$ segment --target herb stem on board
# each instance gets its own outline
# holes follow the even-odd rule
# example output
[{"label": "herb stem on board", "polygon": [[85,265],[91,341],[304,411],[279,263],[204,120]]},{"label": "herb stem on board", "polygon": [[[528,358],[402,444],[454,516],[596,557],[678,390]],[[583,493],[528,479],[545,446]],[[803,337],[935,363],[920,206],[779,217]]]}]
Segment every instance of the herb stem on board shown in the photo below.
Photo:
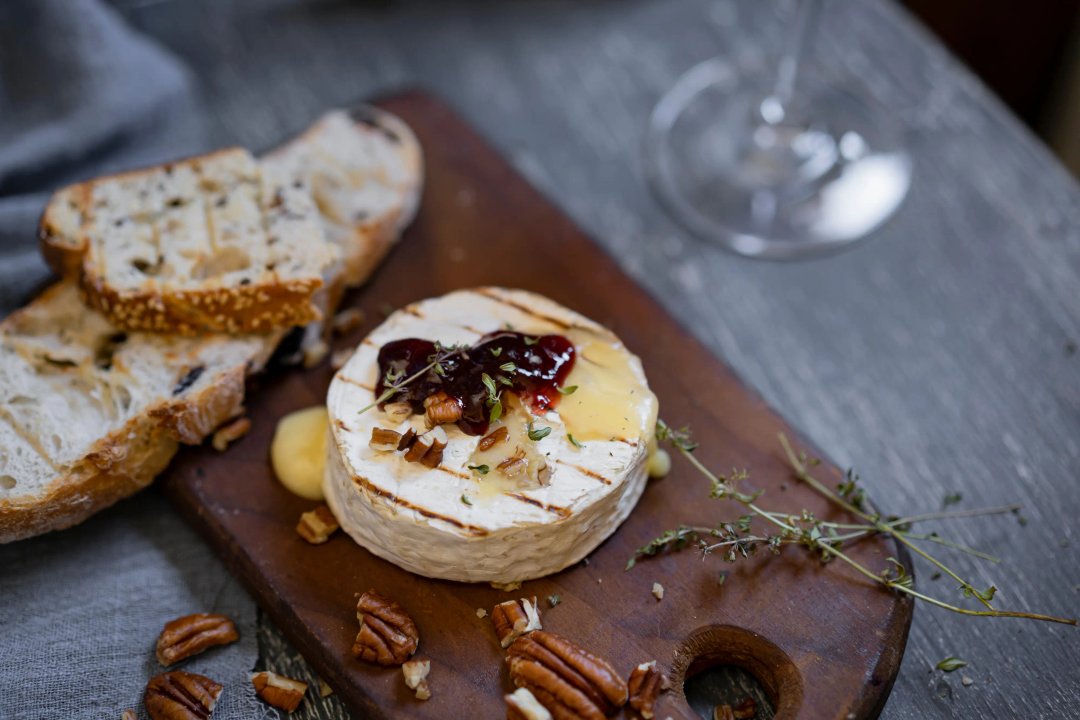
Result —
[{"label": "herb stem on board", "polygon": [[[922,534],[909,531],[914,524],[930,520],[974,517],[1016,512],[1020,505],[928,513],[903,517],[885,517],[875,509],[859,485],[859,477],[849,470],[835,492],[815,477],[810,470],[819,463],[796,452],[782,432],[778,437],[794,477],[837,506],[863,522],[834,522],[818,519],[808,510],[792,513],[764,509],[757,503],[764,491],[750,494],[739,491],[736,485],[747,477],[745,472],[733,471],[730,477],[714,473],[693,454],[697,446],[686,429],[675,430],[659,419],[656,430],[657,440],[671,443],[711,484],[710,497],[735,501],[750,511],[733,522],[720,522],[716,527],[682,526],[664,533],[636,551],[627,564],[628,571],[639,558],[653,556],[665,550],[679,550],[693,543],[706,555],[722,550],[729,563],[751,555],[760,547],[778,555],[783,546],[796,545],[819,554],[822,561],[839,560],[874,582],[885,587],[950,611],[969,616],[1025,618],[1076,626],[1077,620],[1035,613],[996,609],[991,602],[998,588],[993,586],[981,591],[936,557],[917,545],[915,541],[932,542],[996,563],[1000,558],[947,540],[934,533]],[[875,535],[890,536],[957,582],[963,598],[975,598],[985,609],[966,608],[925,594],[915,589],[913,575],[895,558],[886,558],[891,567],[877,573],[844,552],[842,545]],[[779,530],[775,534],[751,532],[753,519],[761,519]]]}]

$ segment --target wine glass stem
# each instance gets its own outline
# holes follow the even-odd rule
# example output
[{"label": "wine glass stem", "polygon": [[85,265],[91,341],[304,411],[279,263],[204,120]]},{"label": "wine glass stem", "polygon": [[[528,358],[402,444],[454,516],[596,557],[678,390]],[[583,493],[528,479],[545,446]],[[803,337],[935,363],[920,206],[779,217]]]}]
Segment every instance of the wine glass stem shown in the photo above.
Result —
[{"label": "wine glass stem", "polygon": [[[779,116],[776,121],[782,120],[794,92],[800,68],[811,47],[824,0],[797,0],[797,14],[788,32],[788,36],[778,68],[776,82],[768,103],[780,112],[770,114]],[[773,120],[767,117],[767,121]]]}]

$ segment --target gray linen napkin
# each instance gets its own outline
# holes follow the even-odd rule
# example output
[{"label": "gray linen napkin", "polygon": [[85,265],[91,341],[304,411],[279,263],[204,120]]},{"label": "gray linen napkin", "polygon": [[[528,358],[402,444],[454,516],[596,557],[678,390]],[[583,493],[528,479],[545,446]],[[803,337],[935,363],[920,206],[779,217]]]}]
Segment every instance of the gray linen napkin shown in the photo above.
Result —
[{"label": "gray linen napkin", "polygon": [[[255,698],[248,675],[257,658],[256,615],[252,601],[200,539],[175,514],[156,490],[149,490],[73,529],[0,547],[0,720],[34,720],[119,718],[122,709],[139,707],[146,679],[161,671],[154,657],[154,642],[166,620],[202,610],[226,613],[236,621],[241,637],[238,643],[206,653],[181,667],[211,677],[226,686],[215,719],[267,717],[266,708]],[[1,0],[0,5],[0,316],[8,313],[49,276],[37,252],[35,224],[49,192],[64,183],[115,170],[149,164],[206,149],[192,79],[175,58],[130,29],[110,6],[94,0]]]}]

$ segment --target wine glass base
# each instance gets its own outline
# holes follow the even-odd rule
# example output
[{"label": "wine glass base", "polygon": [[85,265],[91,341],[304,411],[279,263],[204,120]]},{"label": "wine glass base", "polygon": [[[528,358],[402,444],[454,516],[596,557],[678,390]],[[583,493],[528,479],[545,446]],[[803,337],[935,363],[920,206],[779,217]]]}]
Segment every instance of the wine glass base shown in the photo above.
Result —
[{"label": "wine glass base", "polygon": [[869,235],[897,210],[911,185],[912,162],[902,143],[902,135],[885,112],[852,90],[820,85],[803,78],[795,100],[778,109],[763,76],[715,58],[690,69],[662,99],[652,114],[646,140],[646,170],[655,193],[674,218],[692,233],[744,256],[778,259],[799,258],[838,250]]}]

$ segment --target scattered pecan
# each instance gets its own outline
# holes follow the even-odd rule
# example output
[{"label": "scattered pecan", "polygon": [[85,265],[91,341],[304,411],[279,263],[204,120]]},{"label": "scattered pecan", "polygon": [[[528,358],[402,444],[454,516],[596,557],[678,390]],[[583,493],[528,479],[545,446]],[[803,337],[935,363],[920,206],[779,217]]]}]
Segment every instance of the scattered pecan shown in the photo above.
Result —
[{"label": "scattered pecan", "polygon": [[159,663],[164,666],[169,666],[200,653],[214,646],[228,644],[236,641],[239,637],[235,625],[226,615],[199,613],[174,619],[166,624],[157,641],[156,653]]},{"label": "scattered pecan", "polygon": [[527,688],[519,688],[511,694],[504,696],[507,706],[507,720],[552,720],[552,715],[536,698]]},{"label": "scattered pecan", "polygon": [[246,417],[239,417],[228,423],[220,428],[213,434],[211,443],[213,448],[219,452],[223,452],[227,449],[228,445],[247,434],[250,430],[251,426],[250,420]]},{"label": "scattered pecan", "polygon": [[652,586],[651,592],[658,602],[662,600],[664,596],[664,587],[658,582],[654,582]]},{"label": "scattered pecan", "polygon": [[372,589],[360,596],[357,607],[357,617],[360,623],[360,629],[352,650],[353,655],[363,660],[386,666],[400,665],[414,653],[417,647],[419,638],[417,629],[412,619],[398,603],[379,594]]},{"label": "scattered pecan", "polygon": [[396,402],[392,403],[388,403],[384,406],[383,411],[391,421],[399,423],[409,418],[413,413],[411,405],[406,402]]},{"label": "scattered pecan", "polygon": [[320,697],[324,698],[329,696],[333,694],[333,689],[323,679],[319,678],[319,693]]},{"label": "scattered pecan", "polygon": [[219,683],[200,675],[179,671],[172,671],[155,676],[148,682],[144,695],[144,704],[148,714],[152,720],[208,720],[223,689]]},{"label": "scattered pecan", "polygon": [[662,672],[657,667],[655,660],[638,665],[632,672],[628,682],[629,698],[628,703],[644,720],[651,720],[654,716],[654,704],[660,693],[665,687],[666,683]]},{"label": "scattered pecan", "polygon": [[508,430],[506,426],[502,426],[481,439],[478,444],[478,450],[485,451],[489,449],[499,442],[505,441],[508,436]]},{"label": "scattered pecan", "polygon": [[311,511],[303,513],[296,528],[297,533],[306,541],[311,544],[320,544],[326,542],[332,534],[339,529],[339,524],[327,505],[321,505]]},{"label": "scattered pecan", "polygon": [[308,685],[304,682],[266,671],[252,674],[251,679],[257,695],[267,704],[290,713],[296,710],[305,695]]},{"label": "scattered pecan", "polygon": [[121,720],[137,720],[137,714],[134,710],[130,709],[126,709],[122,711]]},{"label": "scattered pecan", "polygon": [[423,435],[417,436],[403,456],[407,462],[419,462],[433,445],[433,439],[428,437],[426,433]]},{"label": "scattered pecan", "polygon": [[426,435],[430,436],[431,446],[420,460],[421,464],[429,468],[436,468],[442,461],[444,451],[448,443],[448,438],[444,430],[440,427],[436,426]]},{"label": "scattered pecan", "polygon": [[328,354],[330,350],[329,346],[325,341],[319,340],[310,346],[304,349],[302,353],[302,363],[304,368],[311,368],[319,364]]},{"label": "scattered pecan", "polygon": [[417,435],[415,429],[409,428],[401,437],[396,448],[399,452],[411,448],[416,439]]},{"label": "scattered pecan", "polygon": [[401,439],[401,434],[393,430],[377,427],[373,427],[369,443],[369,447],[380,452],[390,452],[398,449],[398,446]]},{"label": "scattered pecan", "polygon": [[431,693],[426,679],[430,671],[431,664],[429,659],[412,659],[401,664],[406,686],[415,691],[416,698],[420,700],[425,700],[430,699]]},{"label": "scattered pecan", "polygon": [[625,704],[628,696],[628,687],[608,662],[586,651],[567,639],[550,632],[538,630],[520,637],[512,643],[507,652],[511,679],[516,687],[525,687],[559,720],[574,718],[585,720],[601,720]]},{"label": "scattered pecan", "polygon": [[520,636],[532,631],[542,629],[537,599],[534,595],[531,599],[510,600],[500,603],[493,608],[491,615],[493,625],[502,648],[506,648]]},{"label": "scattered pecan", "polygon": [[747,696],[739,703],[732,708],[732,714],[735,720],[751,720],[755,717],[757,708],[755,700],[751,697]]},{"label": "scattered pecan", "polygon": [[359,308],[348,308],[339,312],[333,317],[331,325],[332,331],[336,336],[345,335],[357,329],[364,322],[364,314]]},{"label": "scattered pecan", "polygon": [[455,423],[462,417],[463,411],[462,407],[458,400],[441,391],[431,395],[424,400],[424,406],[428,428],[444,424]]}]

